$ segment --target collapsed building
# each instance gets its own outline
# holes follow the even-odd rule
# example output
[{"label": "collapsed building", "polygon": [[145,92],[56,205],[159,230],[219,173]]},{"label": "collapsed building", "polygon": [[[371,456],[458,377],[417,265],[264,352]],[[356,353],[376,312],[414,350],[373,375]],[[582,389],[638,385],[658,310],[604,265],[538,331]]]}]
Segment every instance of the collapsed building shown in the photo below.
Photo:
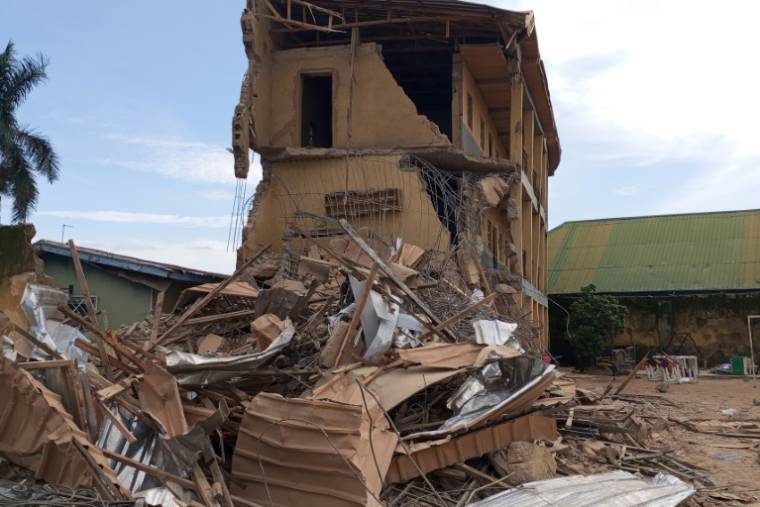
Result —
[{"label": "collapsed building", "polygon": [[560,145],[532,12],[514,12],[461,1],[249,1],[241,21],[248,64],[233,121],[233,143],[236,177],[246,179],[249,173],[249,149],[260,154],[263,172],[243,234],[238,263],[242,263],[263,245],[271,245],[293,269],[309,245],[303,236],[334,247],[344,232],[333,222],[342,218],[363,229],[376,250],[386,252],[398,237],[425,250],[456,256],[468,286],[478,285],[484,271],[514,291],[515,312],[534,321],[547,347],[547,183],[560,161]]},{"label": "collapsed building", "polygon": [[[546,355],[546,184],[561,155],[531,14],[445,0],[352,2],[250,1],[242,19],[249,65],[233,125],[236,175],[247,178],[251,147],[260,154],[265,175],[256,192],[235,272],[222,280],[184,289],[170,312],[158,303],[148,318],[113,330],[99,316],[77,246],[70,240],[68,253],[85,306],[80,314],[67,306],[68,296],[39,274],[39,263],[27,260],[6,273],[15,280],[0,312],[0,455],[23,480],[0,485],[0,494],[29,503],[51,503],[75,488],[104,505],[205,505],[209,507],[372,506],[557,505],[578,494],[585,505],[675,505],[717,483],[666,448],[652,430],[668,424],[645,396],[621,395],[636,369],[613,391],[611,383],[602,394],[577,387]],[[31,254],[31,231],[15,231],[17,249]],[[756,428],[737,424],[729,429],[741,437],[756,438]]]}]

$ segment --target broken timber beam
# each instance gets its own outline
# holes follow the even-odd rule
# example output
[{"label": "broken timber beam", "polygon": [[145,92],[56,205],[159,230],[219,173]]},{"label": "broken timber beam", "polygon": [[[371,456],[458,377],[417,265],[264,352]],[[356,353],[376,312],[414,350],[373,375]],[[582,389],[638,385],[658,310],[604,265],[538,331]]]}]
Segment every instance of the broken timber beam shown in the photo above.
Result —
[{"label": "broken timber beam", "polygon": [[[97,313],[92,302],[88,284],[78,253],[74,240],[70,238],[69,245],[72,261],[80,291],[84,297],[86,307],[89,319],[97,329],[99,327],[97,317]],[[96,340],[96,343],[100,357],[105,369],[105,376],[109,379],[113,379],[113,373],[110,365],[107,359],[107,355],[104,343],[100,340]]]},{"label": "broken timber beam", "polygon": [[[360,247],[377,265],[389,279],[417,305],[427,317],[431,320],[434,325],[440,325],[442,322],[432,311],[392,270],[380,257],[348,223],[345,219],[341,219],[339,223],[343,229],[356,245]],[[452,339],[457,339],[450,331],[444,330],[445,334]]]},{"label": "broken timber beam", "polygon": [[620,394],[635,376],[638,370],[642,368],[645,365],[649,358],[648,352],[636,365],[631,371],[621,385],[615,390],[613,394],[616,395]]},{"label": "broken timber beam", "polygon": [[348,342],[352,340],[359,326],[361,314],[365,306],[374,283],[378,268],[376,263],[372,268],[362,287],[357,299],[355,308],[349,325],[344,336],[333,366],[337,368],[343,355]]},{"label": "broken timber beam", "polygon": [[198,313],[202,309],[231,283],[235,280],[262,255],[271,248],[270,244],[261,249],[240,266],[234,273],[220,283],[196,302],[191,305],[173,325],[154,342],[148,345],[146,349],[148,351],[152,350],[157,344],[166,344],[168,337],[189,319]]},{"label": "broken timber beam", "polygon": [[49,356],[57,360],[65,359],[63,355],[58,352],[58,351],[51,348],[43,342],[42,342],[22,328],[14,323],[11,323],[11,328],[18,333],[23,337],[34,345],[39,348]]}]

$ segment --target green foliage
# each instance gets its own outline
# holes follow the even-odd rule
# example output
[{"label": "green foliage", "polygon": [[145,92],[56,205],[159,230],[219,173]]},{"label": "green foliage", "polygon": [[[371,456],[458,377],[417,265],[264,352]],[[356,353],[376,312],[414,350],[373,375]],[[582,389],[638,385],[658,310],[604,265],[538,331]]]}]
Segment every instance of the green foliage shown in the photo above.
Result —
[{"label": "green foliage", "polygon": [[627,310],[624,306],[620,305],[616,297],[596,294],[595,286],[591,284],[581,289],[581,296],[574,301],[569,307],[570,317],[570,341],[574,349],[577,367],[582,370],[589,366],[595,365],[597,358],[612,338],[623,330],[624,320]]},{"label": "green foliage", "polygon": [[34,88],[46,79],[47,60],[44,56],[16,58],[13,42],[9,42],[0,56],[0,198],[7,197],[13,199],[13,221],[18,222],[25,222],[37,203],[38,191],[34,173],[42,175],[51,183],[56,180],[59,174],[58,159],[49,140],[28,127],[20,125],[16,117],[16,112]]}]

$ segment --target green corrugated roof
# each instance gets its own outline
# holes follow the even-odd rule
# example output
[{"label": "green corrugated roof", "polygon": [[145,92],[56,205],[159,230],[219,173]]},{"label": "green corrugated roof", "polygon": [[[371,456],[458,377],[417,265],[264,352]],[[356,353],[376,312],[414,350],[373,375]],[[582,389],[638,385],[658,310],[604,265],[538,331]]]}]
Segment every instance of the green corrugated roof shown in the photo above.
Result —
[{"label": "green corrugated roof", "polygon": [[673,215],[567,222],[549,232],[549,294],[578,293],[581,287],[593,282],[599,292],[639,292],[760,289],[760,210]]}]

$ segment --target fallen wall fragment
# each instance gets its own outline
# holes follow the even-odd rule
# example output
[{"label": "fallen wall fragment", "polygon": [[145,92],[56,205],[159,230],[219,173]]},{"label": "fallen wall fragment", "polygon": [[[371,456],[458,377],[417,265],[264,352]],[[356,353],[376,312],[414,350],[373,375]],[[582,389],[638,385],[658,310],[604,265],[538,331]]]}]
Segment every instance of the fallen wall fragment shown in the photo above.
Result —
[{"label": "fallen wall fragment", "polygon": [[269,393],[260,393],[250,403],[241,424],[232,465],[233,493],[267,505],[280,506],[307,505],[316,506],[353,506],[380,505],[378,498],[398,438],[383,423],[383,419],[360,406],[316,400],[288,399]]}]

